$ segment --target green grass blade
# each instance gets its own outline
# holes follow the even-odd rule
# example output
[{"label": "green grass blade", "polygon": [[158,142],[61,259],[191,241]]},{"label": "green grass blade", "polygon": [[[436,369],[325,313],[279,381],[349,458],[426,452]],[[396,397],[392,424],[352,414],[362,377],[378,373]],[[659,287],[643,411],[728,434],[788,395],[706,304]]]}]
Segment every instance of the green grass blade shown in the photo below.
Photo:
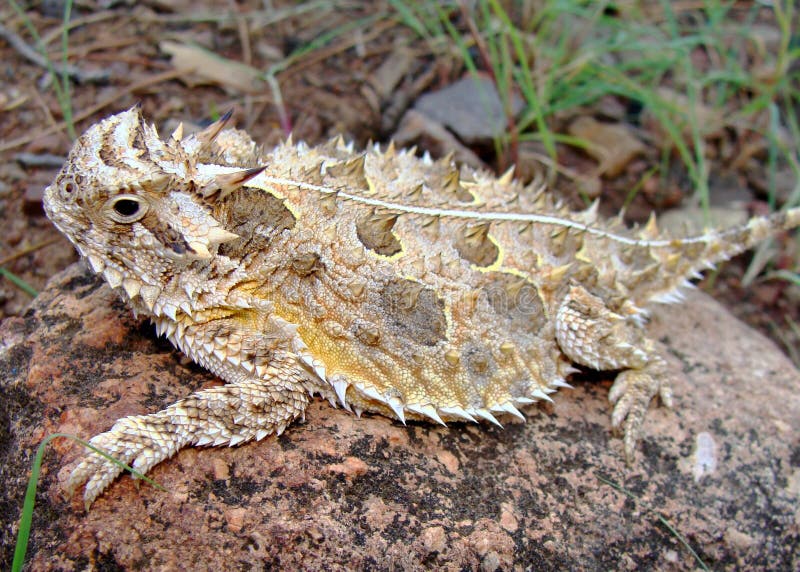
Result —
[{"label": "green grass blade", "polygon": [[374,15],[364,17],[347,23],[325,32],[321,34],[313,40],[297,48],[285,58],[271,66],[264,74],[265,78],[270,75],[275,75],[288,68],[298,59],[303,56],[326,45],[333,40],[350,32],[362,28],[366,28],[385,17],[384,13],[379,13]]},{"label": "green grass blade", "polygon": [[36,297],[38,295],[38,291],[29,284],[17,276],[6,269],[0,266],[0,276],[4,277],[14,284],[16,286],[32,297]]},{"label": "green grass blade", "polygon": [[82,445],[128,471],[135,477],[142,479],[159,490],[166,491],[164,487],[127,465],[114,458],[98,448],[83,440],[72,435],[61,433],[55,433],[46,437],[40,444],[35,455],[30,477],[27,486],[20,518],[17,537],[12,564],[12,572],[18,572],[22,570],[27,551],[30,534],[36,494],[44,455],[47,445],[56,438],[68,438]]},{"label": "green grass blade", "polygon": [[32,468],[31,476],[28,481],[19,523],[17,538],[12,564],[12,572],[17,572],[22,570],[27,550],[29,539],[36,494],[44,452],[46,447],[50,441],[61,434],[54,434],[44,439],[38,448],[35,456]]},{"label": "green grass blade", "polygon": [[[69,136],[75,140],[77,136],[72,117],[72,107],[70,97],[70,80],[64,65],[63,77],[59,77],[54,65],[50,58],[39,34],[30,18],[15,0],[9,0],[10,5],[21,19],[34,40],[37,48],[47,63],[48,72],[52,80],[52,85],[62,113]],[[62,56],[65,64],[67,55],[68,19],[71,12],[72,0],[66,0],[65,5],[65,20],[63,24],[62,39]]]},{"label": "green grass blade", "polygon": [[[800,274],[785,269],[781,269],[767,274],[765,276],[766,279],[770,279],[775,278],[784,280],[793,284],[796,286],[800,287]],[[787,319],[789,318],[787,315]]]},{"label": "green grass blade", "polygon": [[417,16],[410,4],[410,3],[405,0],[389,0],[389,4],[396,10],[403,24],[410,28],[422,38],[429,39],[430,35],[427,27]]}]

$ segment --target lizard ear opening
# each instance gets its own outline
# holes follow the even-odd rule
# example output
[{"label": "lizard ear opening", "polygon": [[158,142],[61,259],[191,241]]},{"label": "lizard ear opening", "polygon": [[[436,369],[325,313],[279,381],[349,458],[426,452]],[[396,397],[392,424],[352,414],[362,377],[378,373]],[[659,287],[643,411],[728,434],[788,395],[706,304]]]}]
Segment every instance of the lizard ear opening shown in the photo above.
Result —
[{"label": "lizard ear opening", "polygon": [[262,166],[254,168],[218,175],[213,179],[202,187],[198,189],[198,195],[208,202],[215,202],[223,199],[232,192],[239,188],[265,170],[266,166]]}]

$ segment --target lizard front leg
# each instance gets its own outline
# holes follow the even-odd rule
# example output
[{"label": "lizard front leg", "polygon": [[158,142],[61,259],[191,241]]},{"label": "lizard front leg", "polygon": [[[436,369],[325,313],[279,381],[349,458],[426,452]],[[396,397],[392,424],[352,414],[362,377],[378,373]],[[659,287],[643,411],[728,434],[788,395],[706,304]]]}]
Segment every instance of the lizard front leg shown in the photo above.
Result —
[{"label": "lizard front leg", "polygon": [[672,390],[669,380],[666,361],[655,352],[653,341],[641,335],[641,331],[622,316],[610,310],[602,300],[579,285],[573,285],[559,309],[556,319],[556,336],[561,349],[572,361],[599,371],[621,370],[609,392],[609,400],[615,405],[612,415],[612,426],[616,428],[624,424],[624,452],[629,463],[633,458],[636,444],[642,433],[642,424],[651,401],[657,394],[667,407],[672,407]]},{"label": "lizard front leg", "polygon": [[[154,414],[129,416],[118,420],[111,429],[92,438],[90,443],[143,474],[184,447],[192,445],[235,445],[254,439],[260,439],[272,433],[281,434],[289,424],[304,413],[316,382],[291,349],[298,346],[297,340],[277,335],[282,326],[276,321],[266,318],[257,331],[244,332],[236,326],[242,320],[217,320],[211,323],[195,324],[185,329],[178,340],[172,334],[171,339],[195,360],[231,383],[197,392]],[[96,452],[90,452],[71,473],[66,484],[67,491],[72,493],[85,482],[84,498],[87,506],[124,470]],[[229,341],[232,351],[226,353],[207,349],[219,347],[212,342],[223,337]]]}]

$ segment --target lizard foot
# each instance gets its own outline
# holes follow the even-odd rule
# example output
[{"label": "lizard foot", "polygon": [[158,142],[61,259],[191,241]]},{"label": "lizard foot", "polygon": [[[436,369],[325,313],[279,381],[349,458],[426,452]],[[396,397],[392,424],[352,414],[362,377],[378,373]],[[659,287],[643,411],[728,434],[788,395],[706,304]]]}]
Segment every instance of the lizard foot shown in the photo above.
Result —
[{"label": "lizard foot", "polygon": [[665,373],[666,365],[661,358],[656,358],[653,364],[641,369],[631,369],[621,372],[617,377],[609,392],[609,400],[614,406],[612,417],[612,427],[617,428],[623,426],[624,436],[624,450],[626,459],[629,464],[633,461],[635,453],[635,447],[642,434],[642,425],[650,403],[655,395],[659,395],[661,402],[670,409],[673,405],[672,391],[669,379]]},{"label": "lizard foot", "polygon": [[[189,441],[188,436],[182,438],[175,432],[176,428],[166,419],[160,418],[156,415],[128,416],[120,420],[108,431],[97,435],[88,442],[124,464],[130,466],[143,475],[157,464],[173,455]],[[97,497],[115,478],[123,472],[123,467],[94,451],[90,451],[72,471],[65,485],[68,495],[72,496],[78,487],[85,483],[84,499],[87,509]]]}]

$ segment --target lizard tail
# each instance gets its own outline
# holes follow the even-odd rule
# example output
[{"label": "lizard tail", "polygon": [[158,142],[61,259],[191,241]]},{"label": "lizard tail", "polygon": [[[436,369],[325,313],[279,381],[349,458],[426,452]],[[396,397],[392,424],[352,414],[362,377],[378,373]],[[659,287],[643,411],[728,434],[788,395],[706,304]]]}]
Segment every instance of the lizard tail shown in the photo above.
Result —
[{"label": "lizard tail", "polygon": [[800,226],[800,206],[782,212],[778,212],[765,216],[751,218],[747,224],[707,235],[706,243],[708,247],[703,262],[711,265],[726,260],[751,248],[770,237],[782,232]]},{"label": "lizard tail", "polygon": [[717,264],[752,248],[759,243],[781,232],[800,226],[800,206],[788,210],[750,219],[746,224],[724,230],[708,232],[701,235],[685,238],[646,241],[652,262],[648,266],[629,272],[625,285],[633,299],[642,304],[652,301],[667,303],[682,301],[681,287],[691,286],[689,280],[701,277],[701,271],[713,268]]}]

